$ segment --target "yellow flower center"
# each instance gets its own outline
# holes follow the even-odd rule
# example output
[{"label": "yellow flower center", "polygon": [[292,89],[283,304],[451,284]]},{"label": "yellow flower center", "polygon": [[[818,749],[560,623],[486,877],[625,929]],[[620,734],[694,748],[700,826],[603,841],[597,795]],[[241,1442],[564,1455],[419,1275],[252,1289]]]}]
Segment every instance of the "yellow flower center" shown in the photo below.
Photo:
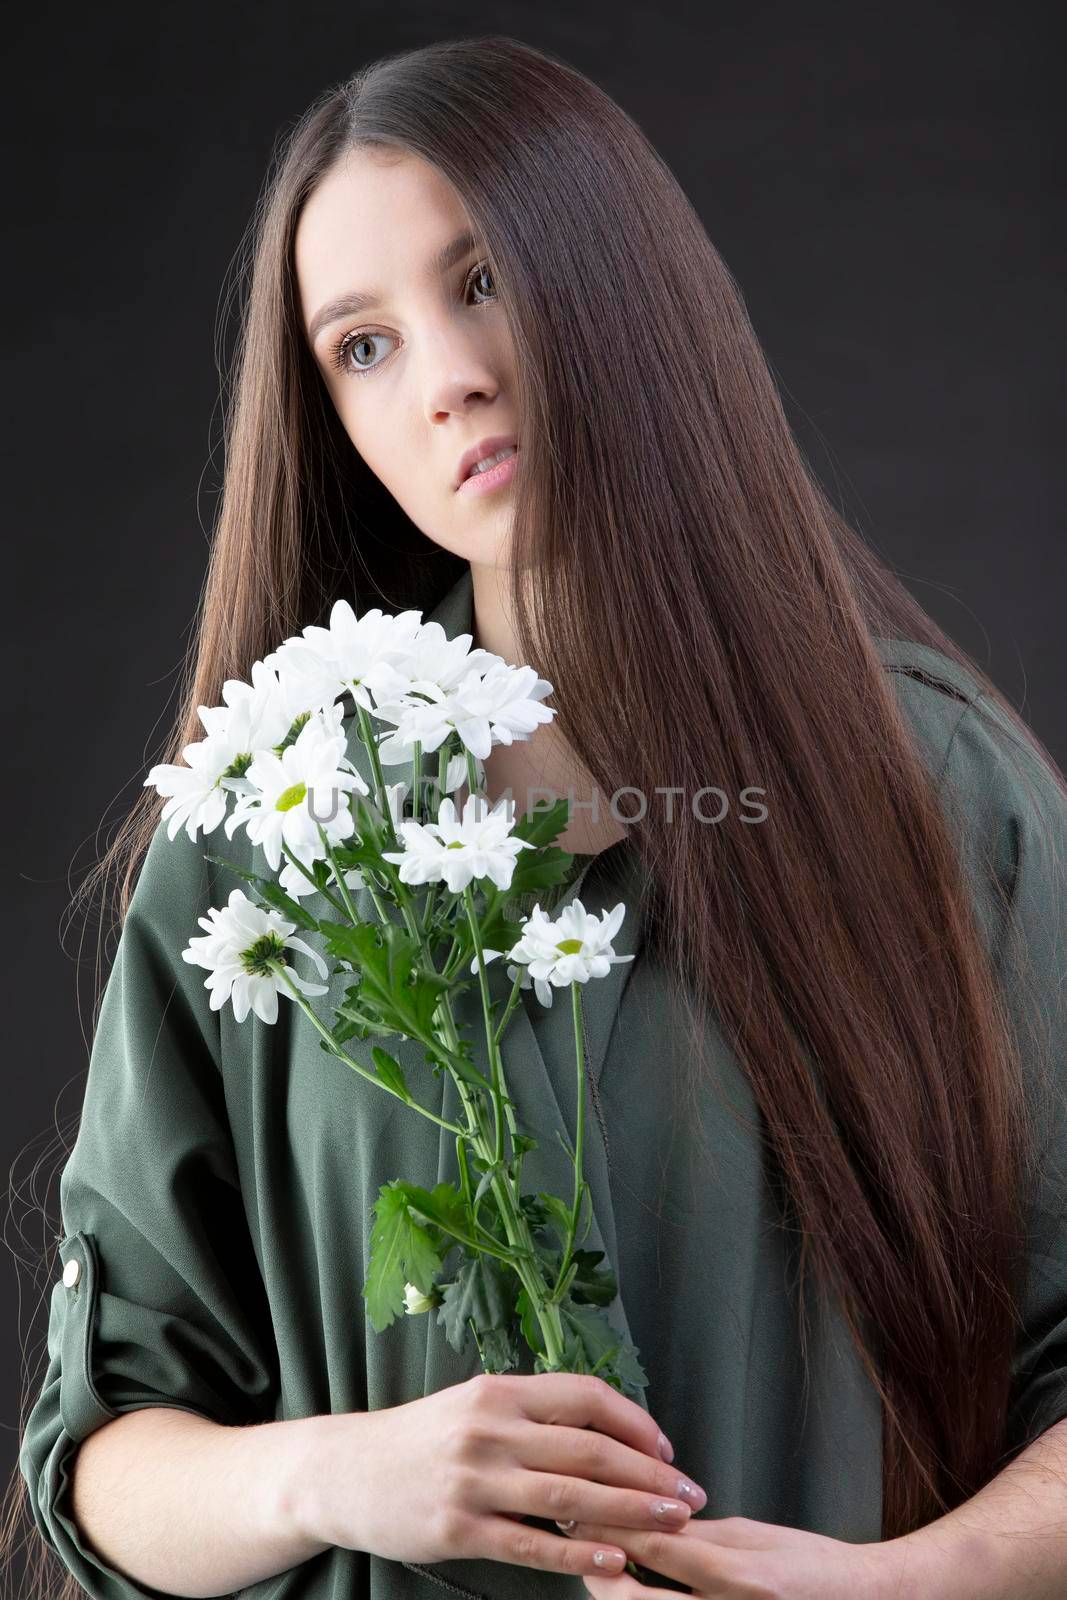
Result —
[{"label": "yellow flower center", "polygon": [[581,952],[582,948],[582,940],[577,938],[568,938],[557,942],[557,949],[564,954],[576,954]]},{"label": "yellow flower center", "polygon": [[462,841],[452,841],[445,847],[451,849],[462,849],[464,846]]},{"label": "yellow flower center", "polygon": [[306,798],[307,788],[303,781],[291,786],[282,792],[276,803],[276,808],[281,811],[286,811],[298,805]]}]

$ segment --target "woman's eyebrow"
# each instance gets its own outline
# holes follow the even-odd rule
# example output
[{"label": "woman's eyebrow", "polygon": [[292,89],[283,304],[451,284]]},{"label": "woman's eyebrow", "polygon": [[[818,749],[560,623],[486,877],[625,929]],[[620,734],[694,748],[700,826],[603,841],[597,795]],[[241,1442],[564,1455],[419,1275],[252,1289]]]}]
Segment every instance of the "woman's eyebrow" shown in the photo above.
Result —
[{"label": "woman's eyebrow", "polygon": [[[346,293],[324,304],[312,317],[308,333],[309,342],[312,346],[321,330],[333,322],[368,310],[380,303],[384,297],[379,290]],[[430,278],[443,275],[460,259],[476,248],[477,242],[472,232],[465,230],[437,250],[431,257],[427,265],[426,274]]]}]

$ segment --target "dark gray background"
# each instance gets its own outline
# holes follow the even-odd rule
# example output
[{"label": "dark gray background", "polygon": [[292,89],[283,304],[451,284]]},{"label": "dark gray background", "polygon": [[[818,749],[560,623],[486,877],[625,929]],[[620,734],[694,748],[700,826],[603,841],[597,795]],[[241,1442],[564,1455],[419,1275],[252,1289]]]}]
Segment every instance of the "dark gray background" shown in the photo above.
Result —
[{"label": "dark gray background", "polygon": [[[1041,7],[962,4],[874,8],[828,4],[570,5],[284,4],[21,8],[7,26],[7,484],[4,500],[9,585],[5,900],[8,913],[5,1159],[11,1170],[0,1284],[3,1297],[3,1468],[16,1459],[19,1349],[35,1370],[44,1344],[50,1283],[32,1276],[47,1232],[33,1206],[45,1198],[57,1215],[57,1130],[73,1138],[88,1059],[82,1024],[91,1011],[94,928],[65,927],[69,894],[154,761],[202,579],[220,475],[216,334],[224,277],[266,168],[273,138],[321,88],[383,51],[467,33],[504,32],[553,51],[594,77],[634,116],[677,174],[738,281],[810,462],[842,506],[924,603],[1008,691],[1061,764],[1066,763],[1062,434],[1053,439],[1053,388],[1062,354],[1061,239],[1053,239],[1054,53]],[[646,359],[667,359],[652,330],[634,338],[634,381]]]}]

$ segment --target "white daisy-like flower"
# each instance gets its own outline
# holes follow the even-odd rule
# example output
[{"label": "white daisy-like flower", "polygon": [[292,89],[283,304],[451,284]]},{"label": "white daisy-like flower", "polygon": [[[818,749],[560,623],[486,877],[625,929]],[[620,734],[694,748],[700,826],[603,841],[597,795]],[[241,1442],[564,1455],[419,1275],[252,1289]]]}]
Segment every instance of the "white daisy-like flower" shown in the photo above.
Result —
[{"label": "white daisy-like flower", "polygon": [[455,803],[448,797],[442,801],[436,822],[421,823],[408,819],[397,826],[405,848],[397,852],[383,852],[384,859],[398,865],[401,881],[410,884],[444,881],[452,893],[458,893],[474,879],[488,877],[500,889],[510,888],[518,851],[535,846],[513,834],[515,801],[504,795],[490,811],[483,796],[471,795],[465,801],[462,818],[457,818]]},{"label": "white daisy-like flower", "polygon": [[233,742],[235,749],[250,754],[257,749],[274,747],[282,742],[296,718],[313,710],[324,710],[326,703],[316,705],[301,695],[297,684],[279,675],[270,657],[253,663],[250,683],[237,679],[226,680],[222,690],[224,705],[211,708],[199,707],[198,712],[209,734],[225,735]]},{"label": "white daisy-like flower", "polygon": [[357,617],[348,601],[341,599],[332,606],[328,627],[308,625],[301,634],[285,640],[269,659],[294,686],[293,692],[311,704],[332,701],[347,690],[359,705],[370,711],[381,694],[394,692],[397,681],[407,682],[406,663],[422,625],[420,610],[390,614],[374,608]]},{"label": "white daisy-like flower", "polygon": [[[536,904],[524,923],[522,936],[507,954],[510,961],[507,971],[512,981],[524,967],[520,988],[529,988],[532,983],[539,1001],[548,1008],[553,1004],[552,987],[568,987],[573,982],[587,983],[591,978],[606,976],[612,965],[634,959],[633,955],[617,955],[612,948],[612,940],[621,925],[626,909],[623,902],[599,915],[586,911],[579,899],[567,903],[556,919],[551,919]],[[488,949],[482,952],[486,962],[505,953]],[[476,956],[471,963],[471,972],[478,972]]]},{"label": "white daisy-like flower", "polygon": [[405,1305],[405,1314],[414,1315],[431,1311],[437,1303],[433,1298],[423,1295],[416,1285],[406,1282],[404,1291]]},{"label": "white daisy-like flower", "polygon": [[376,715],[397,725],[394,732],[383,737],[378,749],[383,765],[411,761],[416,740],[425,752],[435,751],[454,729],[465,749],[484,762],[494,744],[511,744],[517,739],[528,739],[536,727],[553,719],[555,710],[540,703],[554,689],[550,681],[540,678],[531,666],[515,667],[494,656],[487,667],[470,669],[452,688],[426,683],[419,686],[429,698],[416,701],[387,702],[378,706]]},{"label": "white daisy-like flower", "polygon": [[395,715],[386,716],[386,709],[397,714],[406,706],[422,704],[425,699],[437,699],[453,690],[473,669],[483,673],[493,664],[501,661],[500,657],[480,647],[472,648],[473,634],[465,633],[449,638],[441,624],[432,620],[421,625],[406,658],[389,673],[382,673],[374,710],[376,715],[395,722]]},{"label": "white daisy-like flower", "polygon": [[250,1009],[265,1023],[272,1024],[277,1021],[279,992],[293,999],[283,975],[272,968],[284,965],[293,984],[306,996],[326,994],[329,986],[301,978],[292,968],[286,953],[294,950],[309,957],[324,978],[328,969],[321,956],[294,934],[295,926],[272,909],[263,909],[248,898],[240,888],[233,889],[224,908],[212,908],[197,921],[206,931],[203,936],[194,936],[181,954],[184,961],[209,969],[204,985],[210,992],[210,1009],[219,1010],[231,999],[236,1022],[243,1022]]},{"label": "white daisy-like flower", "polygon": [[172,841],[183,825],[190,839],[195,841],[200,828],[206,834],[212,833],[226,815],[229,794],[219,781],[234,763],[235,751],[226,737],[210,737],[186,745],[181,752],[186,765],[159,763],[152,766],[143,786],[154,786],[166,799],[161,812],[161,820],[166,823],[169,837]]},{"label": "white daisy-like flower", "polygon": [[225,825],[230,839],[237,826],[244,825],[252,842],[262,847],[272,870],[277,871],[281,860],[283,843],[307,866],[323,854],[318,829],[321,824],[331,845],[351,836],[356,827],[347,793],[354,790],[365,796],[370,790],[344,754],[346,742],[343,732],[331,732],[337,721],[313,715],[301,730],[295,742],[283,750],[280,756],[269,750],[259,751],[244,775],[250,791],[241,795]]},{"label": "white daisy-like flower", "polygon": [[[154,764],[143,784],[168,797],[161,813],[172,841],[181,825],[193,841],[199,830],[210,834],[226,816],[229,794],[252,792],[244,776],[256,750],[280,745],[298,716],[308,714],[305,704],[265,661],[256,661],[252,668],[252,685],[233,678],[223,685],[223,706],[197,706],[198,715],[208,736],[183,747],[184,766],[166,763]],[[322,710],[323,723],[338,732],[342,705]]]}]

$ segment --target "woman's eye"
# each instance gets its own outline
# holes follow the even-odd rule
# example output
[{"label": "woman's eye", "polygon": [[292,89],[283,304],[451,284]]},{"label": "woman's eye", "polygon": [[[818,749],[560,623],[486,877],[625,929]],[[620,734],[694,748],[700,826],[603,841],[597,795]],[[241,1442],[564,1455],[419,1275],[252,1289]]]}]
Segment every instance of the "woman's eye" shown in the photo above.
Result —
[{"label": "woman's eye", "polygon": [[[380,363],[369,359],[363,360],[363,347],[372,346],[375,340],[386,339],[392,336],[378,332],[361,332],[351,332],[345,335],[335,347],[334,364],[339,371],[353,373],[360,373],[371,370]],[[355,364],[350,364],[348,359],[350,351],[355,352]]]},{"label": "woman's eye", "polygon": [[[388,340],[393,336],[380,331],[357,330],[346,333],[335,346],[332,355],[332,363],[336,369],[347,375],[363,375],[383,364],[373,359],[373,351],[365,358],[361,347],[372,346],[376,340]],[[466,280],[466,288],[475,285],[478,297],[475,304],[486,304],[496,299],[496,291],[492,286],[492,272],[487,262],[480,262],[471,271]],[[349,360],[350,351],[354,359]]]},{"label": "woman's eye", "polygon": [[[474,270],[470,281],[476,282],[487,279],[492,285],[492,271],[488,264],[484,262],[478,264]],[[479,293],[484,294],[489,298],[496,298],[496,289],[485,290],[479,288]]]}]

